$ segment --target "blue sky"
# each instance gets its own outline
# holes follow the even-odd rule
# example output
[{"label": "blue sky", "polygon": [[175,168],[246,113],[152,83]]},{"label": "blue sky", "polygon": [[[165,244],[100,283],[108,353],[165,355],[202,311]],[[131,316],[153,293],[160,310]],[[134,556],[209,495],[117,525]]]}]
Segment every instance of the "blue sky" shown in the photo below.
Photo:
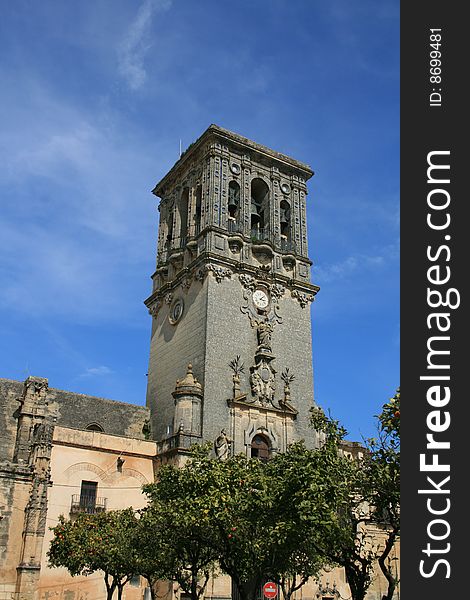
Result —
[{"label": "blue sky", "polygon": [[79,2],[17,0],[3,4],[0,25],[0,199],[0,376],[21,380],[30,374],[49,378],[49,386],[144,404],[151,320],[142,302],[150,293],[150,274],[154,271],[157,224],[156,200],[149,191],[178,158],[180,138],[184,149],[213,122],[311,165],[316,174],[309,184],[309,233],[314,282],[322,287],[312,307],[316,401],[344,423],[352,440],[375,434],[374,417],[399,383],[399,1],[235,0],[83,0]]}]

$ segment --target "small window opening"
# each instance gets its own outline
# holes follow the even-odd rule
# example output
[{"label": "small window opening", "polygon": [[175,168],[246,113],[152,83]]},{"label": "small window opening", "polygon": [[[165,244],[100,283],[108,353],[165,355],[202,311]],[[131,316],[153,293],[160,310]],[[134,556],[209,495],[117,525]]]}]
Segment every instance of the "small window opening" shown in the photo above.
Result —
[{"label": "small window opening", "polygon": [[260,238],[264,235],[266,226],[268,222],[269,189],[266,183],[261,178],[254,178],[251,184],[251,227],[252,237]]},{"label": "small window opening", "polygon": [[104,432],[104,430],[102,426],[100,424],[96,423],[92,423],[86,426],[86,430],[91,431]]},{"label": "small window opening", "polygon": [[286,240],[290,240],[291,222],[291,211],[289,203],[283,199],[280,204],[280,224],[281,236]]},{"label": "small window opening", "polygon": [[181,196],[179,205],[180,225],[180,247],[185,247],[187,239],[188,217],[189,193],[189,188],[185,187],[183,191]]},{"label": "small window opening", "polygon": [[196,188],[195,201],[195,235],[199,234],[201,227],[202,205],[202,186],[199,184]]},{"label": "small window opening", "polygon": [[96,501],[97,495],[97,482],[86,481],[82,481],[80,495],[80,509],[85,512],[92,514],[95,512]]},{"label": "small window opening", "polygon": [[251,457],[260,459],[266,461],[270,458],[270,446],[269,442],[265,436],[258,434],[252,439],[251,446]]},{"label": "small window opening", "polygon": [[166,221],[167,226],[167,230],[166,247],[169,248],[171,247],[171,243],[173,239],[173,211],[170,211],[167,216]]}]

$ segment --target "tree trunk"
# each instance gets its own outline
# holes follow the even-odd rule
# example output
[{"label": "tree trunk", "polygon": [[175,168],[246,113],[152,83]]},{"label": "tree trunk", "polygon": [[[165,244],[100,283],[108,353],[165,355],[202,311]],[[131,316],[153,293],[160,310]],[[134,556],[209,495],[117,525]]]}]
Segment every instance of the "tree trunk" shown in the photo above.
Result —
[{"label": "tree trunk", "polygon": [[154,587],[156,583],[157,582],[153,580],[153,578],[146,576],[148,577],[145,577],[149,585],[149,586],[151,597],[152,600],[156,600],[157,599],[156,592]]},{"label": "tree trunk", "polygon": [[116,583],[114,579],[113,578],[110,584],[109,579],[109,574],[105,573],[105,575],[104,579],[106,587],[107,593],[107,600],[112,600],[114,592],[116,588]]},{"label": "tree trunk", "polygon": [[386,545],[384,551],[380,557],[379,556],[378,562],[382,572],[387,580],[388,586],[387,593],[382,596],[382,600],[392,600],[398,581],[392,574],[391,569],[387,566],[385,562],[389,555],[392,549],[395,542],[398,533],[394,530],[390,534],[387,540]]},{"label": "tree trunk", "polygon": [[195,574],[194,570],[191,575],[191,600],[199,600],[197,586],[198,583],[197,572]]},{"label": "tree trunk", "polygon": [[345,565],[346,579],[350,587],[352,600],[364,600],[367,590],[367,585],[361,572],[357,572],[359,571],[351,565]]},{"label": "tree trunk", "polygon": [[118,590],[118,600],[120,600],[122,599],[122,595],[124,584],[119,583],[117,586]]}]

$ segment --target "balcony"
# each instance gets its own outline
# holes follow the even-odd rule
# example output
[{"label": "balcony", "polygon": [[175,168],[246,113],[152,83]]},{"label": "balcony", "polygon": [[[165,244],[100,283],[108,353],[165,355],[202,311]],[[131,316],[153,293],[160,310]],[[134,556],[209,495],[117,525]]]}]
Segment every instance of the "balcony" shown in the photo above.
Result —
[{"label": "balcony", "polygon": [[251,242],[254,244],[261,244],[265,242],[272,244],[274,244],[274,237],[270,234],[268,230],[262,229],[251,229]]},{"label": "balcony", "polygon": [[284,253],[291,253],[295,254],[296,252],[296,244],[294,241],[281,237],[281,251]]},{"label": "balcony", "polygon": [[84,513],[91,514],[95,514],[105,512],[107,503],[107,498],[102,498],[96,497],[92,495],[89,496],[81,494],[73,494],[72,497],[70,512],[72,514]]}]

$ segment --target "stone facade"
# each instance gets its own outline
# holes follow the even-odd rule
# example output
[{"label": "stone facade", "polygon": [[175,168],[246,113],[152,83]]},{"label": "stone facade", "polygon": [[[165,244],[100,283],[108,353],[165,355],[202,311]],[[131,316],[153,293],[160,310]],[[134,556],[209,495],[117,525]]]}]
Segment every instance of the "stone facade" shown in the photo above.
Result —
[{"label": "stone facade", "polygon": [[[307,181],[313,174],[311,167],[212,124],[156,186],[153,192],[161,199],[156,268],[151,295],[145,302],[152,317],[152,326],[146,407],[49,388],[47,378],[30,377],[24,382],[0,380],[0,600],[104,600],[106,595],[101,574],[71,578],[65,570],[47,567],[47,552],[52,528],[61,514],[71,516],[81,510],[95,511],[145,506],[142,484],[152,481],[161,463],[183,464],[193,443],[212,441],[215,455],[222,460],[235,453],[264,458],[285,450],[290,442],[302,439],[312,448],[321,442],[309,425],[309,410],[314,406],[310,306],[319,288],[310,281],[306,216]],[[324,572],[319,582],[310,581],[294,596],[294,600],[334,600],[350,596],[342,569]],[[212,577],[206,591],[207,600],[229,600],[232,596],[230,577]],[[138,578],[124,589],[124,600],[141,600],[146,584]],[[167,582],[161,582],[158,598],[182,600],[181,590]],[[379,573],[366,599],[379,600],[386,587],[384,579]],[[342,452],[356,459],[363,449],[354,442],[345,445]],[[381,531],[371,530],[372,539],[380,540]]]},{"label": "stone facade", "polygon": [[[311,448],[318,444],[316,433],[309,427],[309,409],[314,406],[311,337],[309,306],[319,288],[311,283],[306,230],[306,181],[314,174],[308,166],[212,124],[188,150],[155,188],[154,193],[161,198],[156,270],[153,276],[153,294],[145,301],[153,320],[148,382],[147,403],[152,415],[152,429],[162,453],[174,454],[178,444],[182,452],[188,444],[179,428],[173,397],[175,373],[182,378],[189,362],[203,389],[203,400],[197,407],[202,425],[196,430],[185,430],[186,438],[214,441],[224,428],[232,441],[230,452],[250,455],[253,437],[262,435],[272,453],[285,450],[288,443],[303,438]],[[237,357],[243,370],[237,374],[237,391],[233,393],[234,381],[230,365]],[[288,402],[282,374],[289,373]]]},{"label": "stone facade", "polygon": [[[49,388],[47,378],[29,377],[24,383],[0,379],[0,397],[2,434],[0,448],[0,600],[30,600],[63,595],[69,600],[81,597],[74,591],[80,589],[82,597],[105,597],[104,583],[98,577],[92,586],[92,579],[74,578],[47,568],[46,552],[51,536],[50,528],[56,524],[59,514],[70,515],[74,509],[73,502],[75,497],[80,509],[80,497],[83,480],[96,486],[97,493],[102,494],[100,487],[105,486],[106,490],[100,498],[106,498],[105,508],[123,508],[131,504],[137,508],[144,505],[145,501],[141,491],[141,484],[154,480],[155,442],[145,440],[148,435],[149,414],[147,408]],[[63,582],[59,595],[57,585],[59,580]],[[118,470],[117,457],[123,462]],[[126,486],[126,494],[120,490]]]}]

